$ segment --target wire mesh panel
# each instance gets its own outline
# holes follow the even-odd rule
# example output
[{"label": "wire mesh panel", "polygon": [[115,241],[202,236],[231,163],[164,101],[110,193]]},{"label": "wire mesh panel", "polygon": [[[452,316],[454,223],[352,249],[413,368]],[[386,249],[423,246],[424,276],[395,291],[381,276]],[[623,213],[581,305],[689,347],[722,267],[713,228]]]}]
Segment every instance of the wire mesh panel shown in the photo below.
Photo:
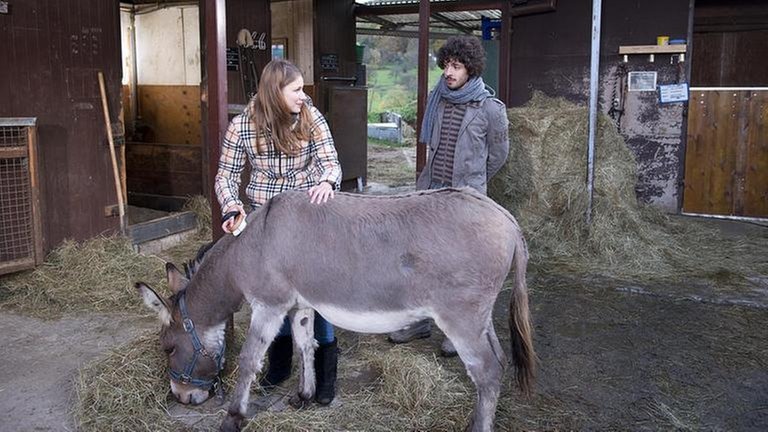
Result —
[{"label": "wire mesh panel", "polygon": [[35,165],[36,157],[34,125],[34,119],[14,119],[2,118],[0,122],[0,274],[7,273],[33,267],[41,261],[41,238],[39,218],[39,206],[37,196],[37,171]]}]

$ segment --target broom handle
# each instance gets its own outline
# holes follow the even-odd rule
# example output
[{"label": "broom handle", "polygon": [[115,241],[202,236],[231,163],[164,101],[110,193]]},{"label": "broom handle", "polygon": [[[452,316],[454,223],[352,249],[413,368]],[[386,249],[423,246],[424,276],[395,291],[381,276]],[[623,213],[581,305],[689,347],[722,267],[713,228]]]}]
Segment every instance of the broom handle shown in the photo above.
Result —
[{"label": "broom handle", "polygon": [[118,209],[120,221],[120,229],[122,234],[125,234],[125,224],[124,217],[125,213],[120,176],[118,168],[114,146],[111,123],[110,120],[103,73],[99,70],[98,75],[104,118],[108,137],[110,154],[113,171],[115,186],[118,202]]}]

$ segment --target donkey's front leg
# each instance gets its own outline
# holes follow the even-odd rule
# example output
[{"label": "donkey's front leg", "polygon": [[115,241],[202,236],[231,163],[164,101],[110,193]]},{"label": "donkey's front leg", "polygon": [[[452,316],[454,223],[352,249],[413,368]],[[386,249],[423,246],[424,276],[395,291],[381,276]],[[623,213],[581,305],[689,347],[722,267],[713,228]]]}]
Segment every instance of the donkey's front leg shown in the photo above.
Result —
[{"label": "donkey's front leg", "polygon": [[252,311],[250,326],[239,356],[239,372],[233,397],[226,416],[219,431],[228,432],[239,431],[247,411],[251,385],[256,376],[262,369],[264,356],[271,342],[277,334],[285,315],[285,310],[251,303]]},{"label": "donkey's front leg", "polygon": [[300,368],[298,392],[290,401],[291,405],[297,408],[301,408],[307,405],[312,399],[315,393],[316,386],[316,382],[314,366],[314,355],[317,344],[314,338],[314,311],[311,309],[300,309],[291,312],[291,318],[292,332],[295,345],[299,354],[299,364]]}]

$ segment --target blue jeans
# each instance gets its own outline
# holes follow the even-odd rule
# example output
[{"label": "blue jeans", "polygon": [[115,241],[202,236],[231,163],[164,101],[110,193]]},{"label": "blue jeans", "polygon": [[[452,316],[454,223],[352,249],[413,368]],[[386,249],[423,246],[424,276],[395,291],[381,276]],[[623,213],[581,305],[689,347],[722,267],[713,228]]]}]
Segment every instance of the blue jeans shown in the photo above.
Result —
[{"label": "blue jeans", "polygon": [[[323,345],[331,343],[335,338],[334,327],[319,314],[315,312],[314,327],[314,336],[319,344]],[[286,317],[280,330],[277,336],[291,336],[291,328],[289,319]]]}]

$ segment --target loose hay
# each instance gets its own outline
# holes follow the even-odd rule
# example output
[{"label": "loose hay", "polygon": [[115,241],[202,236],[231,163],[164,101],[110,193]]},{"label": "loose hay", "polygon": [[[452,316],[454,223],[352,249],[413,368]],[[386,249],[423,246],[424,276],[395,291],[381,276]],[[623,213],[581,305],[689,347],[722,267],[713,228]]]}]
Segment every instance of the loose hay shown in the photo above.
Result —
[{"label": "loose hay", "polygon": [[81,370],[75,388],[77,398],[73,412],[80,431],[131,431],[150,430],[159,432],[180,430],[181,425],[173,420],[168,414],[167,394],[169,392],[165,357],[159,346],[156,333],[144,335],[127,344],[112,350],[101,359],[93,362]]},{"label": "loose hay", "polygon": [[165,285],[163,262],[157,257],[138,254],[133,250],[130,240],[125,237],[97,237],[82,243],[67,240],[47,257],[45,262],[34,270],[0,278],[0,307],[5,307],[43,318],[54,318],[64,313],[89,311],[108,312],[126,312],[145,313],[146,309],[137,299],[134,283],[140,279],[156,287]]},{"label": "loose hay", "polygon": [[348,379],[351,371],[374,370],[379,377],[371,384],[363,386],[347,393],[343,384],[339,389],[338,400],[330,407],[314,407],[304,410],[268,411],[257,415],[246,427],[245,431],[337,431],[342,430],[391,431],[395,430],[452,431],[463,429],[466,425],[473,405],[473,388],[466,382],[462,382],[460,375],[441,366],[436,357],[428,357],[410,348],[398,346],[383,351],[370,344],[363,344],[359,352],[344,356],[340,364],[340,383]]},{"label": "loose hay", "polygon": [[743,282],[749,274],[768,272],[768,263],[764,258],[768,252],[765,239],[731,240],[690,220],[684,223],[674,221],[657,209],[637,202],[635,188],[637,175],[635,158],[611,120],[605,115],[600,116],[596,144],[592,226],[586,226],[585,215],[587,204],[586,173],[587,109],[562,99],[555,99],[537,92],[525,107],[509,109],[511,149],[508,161],[489,186],[489,195],[509,210],[518,218],[530,244],[531,262],[539,271],[605,275],[619,278],[646,279],[676,279],[693,276],[703,276],[720,281]]},{"label": "loose hay", "polygon": [[[103,356],[81,369],[75,385],[76,399],[73,412],[79,431],[85,432],[118,431],[151,431],[156,432],[190,430],[196,429],[175,420],[169,413],[169,403],[174,398],[170,395],[167,365],[167,357],[160,348],[157,332],[151,332],[143,335],[126,344],[111,350]],[[225,367],[223,373],[224,391],[230,391],[238,354],[244,340],[244,331],[237,327],[233,338],[228,339]]]},{"label": "loose hay", "polygon": [[[356,349],[343,352],[339,367],[339,383],[337,401],[330,407],[312,406],[308,409],[259,412],[246,426],[245,431],[328,431],[351,430],[379,431],[406,430],[451,431],[465,428],[474,401],[473,388],[462,372],[444,368],[434,356],[430,357],[407,347],[386,345],[382,350],[380,336],[368,336]],[[79,430],[86,432],[107,430],[122,431],[170,431],[207,429],[223,420],[223,410],[214,408],[212,412],[201,414],[209,419],[191,427],[176,420],[168,413],[172,398],[169,394],[166,359],[159,346],[156,334],[150,333],[110,352],[82,369],[76,384],[76,403],[73,411]],[[236,339],[227,350],[227,366],[223,378],[225,389],[230,396],[237,371],[236,367],[237,355],[244,339],[245,325],[237,327]],[[373,371],[373,378],[367,383],[357,386],[351,384],[360,370]],[[291,393],[295,389],[296,375],[295,370],[292,379],[276,391]],[[251,399],[259,397],[260,389],[253,387]]]}]

